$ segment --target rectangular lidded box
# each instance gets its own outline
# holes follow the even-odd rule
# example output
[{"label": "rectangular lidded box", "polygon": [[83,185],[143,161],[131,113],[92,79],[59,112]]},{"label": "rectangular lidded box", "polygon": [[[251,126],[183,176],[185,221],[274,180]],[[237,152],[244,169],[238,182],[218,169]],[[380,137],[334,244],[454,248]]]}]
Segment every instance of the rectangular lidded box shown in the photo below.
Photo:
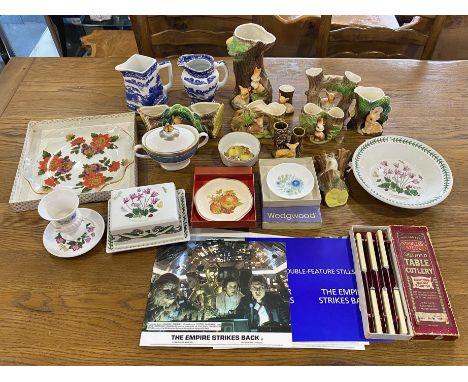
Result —
[{"label": "rectangular lidded box", "polygon": [[452,340],[458,338],[459,334],[449,299],[447,294],[427,228],[423,226],[410,226],[392,225],[390,227],[395,255],[397,260],[406,297],[415,339],[437,339]]},{"label": "rectangular lidded box", "polygon": [[[375,235],[378,230],[382,231],[385,242],[388,244],[391,238],[390,230],[388,226],[375,226],[353,225],[350,230],[350,236],[352,252],[355,269],[356,280],[359,297],[359,304],[363,325],[364,336],[369,339],[404,340],[410,340],[413,336],[412,328],[408,324],[410,320],[409,315],[408,306],[404,297],[403,288],[396,259],[394,255],[392,246],[388,245],[388,249],[387,253],[389,264],[394,273],[394,286],[398,290],[399,296],[395,295],[394,291],[391,292],[395,300],[394,303],[395,323],[398,328],[405,327],[404,331],[398,330],[395,334],[385,333],[376,333],[373,323],[373,310],[370,301],[370,297],[366,293],[366,275],[362,272],[355,239],[355,235],[360,232],[363,237],[364,246],[367,244],[365,239],[367,231]],[[395,309],[396,300],[398,297],[401,302],[401,317],[397,318]],[[367,272],[371,272],[371,266],[368,261],[367,268]],[[399,322],[397,320],[404,321],[403,325]]]},{"label": "rectangular lidded box", "polygon": [[162,227],[173,225],[178,225],[179,218],[176,189],[174,183],[164,183],[130,188],[112,191],[111,196],[112,203],[110,205],[110,230],[112,234],[116,235],[130,232],[136,229],[146,230],[158,226]]},{"label": "rectangular lidded box", "polygon": [[[438,339],[453,340],[459,337],[458,330],[448,297],[438,265],[433,247],[426,227],[404,226],[352,226],[350,232],[352,250],[359,296],[359,301],[365,337],[371,339],[412,340]],[[402,307],[407,325],[408,332],[404,334],[375,333],[371,328],[371,308],[366,300],[365,287],[365,279],[361,271],[355,237],[356,233],[364,234],[368,232],[375,234],[378,230],[382,231],[385,243],[389,244],[387,253],[390,264],[393,269],[396,286],[400,291],[402,299]]]},{"label": "rectangular lidded box", "polygon": [[[255,192],[254,175],[251,167],[195,167],[194,174],[191,213],[191,226],[195,228],[252,228],[256,227],[256,211]],[[194,203],[195,195],[199,188],[211,180],[220,177],[236,179],[244,183],[249,189],[253,198],[253,205],[251,209],[241,220],[235,221],[208,221],[202,218],[199,214]]]}]

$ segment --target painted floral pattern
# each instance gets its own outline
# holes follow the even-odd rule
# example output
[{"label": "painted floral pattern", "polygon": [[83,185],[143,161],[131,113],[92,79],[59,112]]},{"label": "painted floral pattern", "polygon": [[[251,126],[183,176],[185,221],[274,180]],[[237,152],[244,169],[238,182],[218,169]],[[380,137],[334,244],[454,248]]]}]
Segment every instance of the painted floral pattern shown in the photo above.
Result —
[{"label": "painted floral pattern", "polygon": [[89,192],[95,189],[99,190],[105,185],[109,183],[113,178],[113,176],[108,176],[111,174],[106,174],[105,172],[113,173],[119,170],[121,166],[126,166],[128,163],[127,159],[120,162],[116,161],[111,161],[109,158],[105,157],[97,162],[99,163],[84,164],[82,173],[77,177],[82,180],[76,184],[75,189],[81,189],[81,192],[84,193]]},{"label": "painted floral pattern", "polygon": [[117,135],[111,136],[108,134],[103,134],[91,133],[91,142],[87,143],[84,137],[77,137],[71,134],[66,136],[66,140],[70,142],[71,146],[72,146],[71,151],[72,154],[79,154],[80,152],[88,159],[92,158],[95,154],[104,154],[105,149],[114,149],[118,147],[114,144],[119,138]]},{"label": "painted floral pattern", "polygon": [[386,192],[388,192],[406,197],[413,197],[420,196],[423,185],[423,177],[418,172],[411,168],[408,164],[401,160],[393,161],[386,161],[384,160],[379,163],[373,173],[373,177],[378,187]]},{"label": "painted floral pattern", "polygon": [[71,178],[70,170],[71,171],[76,162],[72,161],[69,156],[63,157],[61,151],[53,155],[48,152],[44,150],[42,153],[42,159],[39,163],[38,168],[38,175],[42,175],[46,174],[51,175],[44,180],[44,188],[49,189],[53,188],[62,182],[72,179]]},{"label": "painted floral pattern", "polygon": [[61,251],[67,252],[71,250],[75,252],[81,249],[95,237],[95,226],[90,223],[86,223],[86,229],[85,233],[78,238],[74,240],[65,240],[59,232],[54,238]]},{"label": "painted floral pattern", "polygon": [[304,181],[300,178],[292,174],[281,174],[276,181],[276,185],[280,193],[285,194],[289,196],[298,195],[303,191],[304,185]]},{"label": "painted floral pattern", "polygon": [[163,202],[160,200],[158,192],[154,191],[149,187],[145,188],[138,188],[137,191],[128,195],[123,198],[123,204],[122,208],[125,213],[126,211],[125,217],[132,219],[136,219],[149,218],[153,217],[158,210],[163,207]]},{"label": "painted floral pattern", "polygon": [[214,194],[209,197],[211,201],[210,206],[210,211],[214,214],[223,214],[221,213],[229,214],[233,213],[236,207],[240,206],[242,203],[234,190],[229,190],[223,191],[222,189],[218,189]]},{"label": "painted floral pattern", "polygon": [[[119,158],[117,151],[107,151],[119,148],[116,143],[120,138],[117,134],[91,132],[82,135],[68,134],[61,140],[66,144],[55,152],[52,148],[48,151],[42,150],[42,157],[37,163],[37,174],[39,179],[32,178],[32,187],[39,193],[49,192],[59,185],[71,187],[80,190],[80,194],[95,191],[99,191],[105,186],[122,178],[128,165],[132,164],[132,160]],[[125,150],[125,145],[132,144],[125,141],[126,136],[121,142],[121,149]]]}]

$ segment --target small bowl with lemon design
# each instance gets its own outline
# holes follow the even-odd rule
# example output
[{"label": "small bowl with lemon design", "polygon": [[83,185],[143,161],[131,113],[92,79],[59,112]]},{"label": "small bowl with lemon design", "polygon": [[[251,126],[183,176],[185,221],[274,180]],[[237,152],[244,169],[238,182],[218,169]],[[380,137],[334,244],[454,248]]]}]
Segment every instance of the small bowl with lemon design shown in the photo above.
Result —
[{"label": "small bowl with lemon design", "polygon": [[231,132],[220,139],[218,146],[219,153],[223,164],[229,167],[238,167],[242,166],[247,167],[253,167],[257,161],[260,151],[260,142],[256,137],[251,134],[243,132]]}]

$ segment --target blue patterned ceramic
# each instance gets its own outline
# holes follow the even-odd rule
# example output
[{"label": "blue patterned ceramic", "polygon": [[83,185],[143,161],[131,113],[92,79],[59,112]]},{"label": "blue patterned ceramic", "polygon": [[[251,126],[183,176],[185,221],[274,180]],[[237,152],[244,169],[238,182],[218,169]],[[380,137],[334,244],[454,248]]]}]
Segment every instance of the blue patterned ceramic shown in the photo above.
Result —
[{"label": "blue patterned ceramic", "polygon": [[[163,61],[158,63],[156,59],[138,54],[135,54],[122,64],[116,66],[115,69],[123,75],[126,92],[126,96],[128,109],[134,111],[141,107],[148,106],[152,106],[166,103],[168,98],[167,93],[172,86],[173,75],[172,74],[172,65],[170,61]],[[169,82],[165,85],[162,84],[159,73],[162,68],[167,68],[169,72]]]},{"label": "blue patterned ceramic", "polygon": [[[206,144],[208,140],[208,134],[204,132],[200,133],[195,127],[188,125],[178,124],[168,125],[151,130],[144,134],[142,138],[142,144],[134,146],[135,156],[142,158],[150,158],[158,162],[162,168],[170,171],[179,170],[186,167],[190,163],[190,159],[196,152],[198,148]],[[142,149],[148,154],[142,154],[138,153],[138,149]],[[204,140],[200,142],[199,141],[203,136]]]},{"label": "blue patterned ceramic", "polygon": [[[192,100],[192,103],[203,102],[212,102],[214,99],[216,91],[226,83],[228,76],[228,70],[224,62],[225,61],[215,61],[212,56],[205,54],[186,54],[179,57],[177,64],[184,68],[181,78],[186,92]],[[219,73],[217,69],[218,67],[222,67],[224,69],[225,75],[222,81],[219,80]]]},{"label": "blue patterned ceramic", "polygon": [[267,175],[267,184],[269,189],[276,195],[285,199],[299,199],[309,194],[312,190],[314,186],[314,179],[313,175],[305,166],[291,162],[285,162],[277,165],[270,169]]}]

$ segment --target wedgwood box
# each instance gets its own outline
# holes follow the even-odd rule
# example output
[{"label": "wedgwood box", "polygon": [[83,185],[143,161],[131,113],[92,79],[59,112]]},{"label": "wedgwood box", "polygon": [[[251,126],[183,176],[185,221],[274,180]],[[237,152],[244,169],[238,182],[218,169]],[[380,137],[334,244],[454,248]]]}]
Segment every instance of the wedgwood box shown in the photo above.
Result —
[{"label": "wedgwood box", "polygon": [[[279,207],[302,206],[320,206],[321,202],[321,197],[314,165],[313,162],[313,158],[309,157],[303,158],[293,158],[271,159],[259,159],[260,176],[262,193],[262,203],[263,207]],[[314,180],[314,186],[311,192],[302,198],[298,199],[285,199],[275,195],[269,188],[267,184],[267,175],[270,169],[279,164],[280,163],[296,163],[304,166],[313,174]]]},{"label": "wedgwood box", "polygon": [[[427,228],[423,226],[395,226],[352,226],[350,232],[352,250],[359,296],[359,301],[365,337],[371,339],[406,340],[423,340],[432,339],[453,340],[458,338],[459,334],[449,299],[443,281]],[[385,326],[386,315],[392,317],[395,324],[395,330],[393,334],[386,332],[377,333],[375,325],[371,324],[375,317],[368,289],[378,289],[381,294],[383,286],[393,301],[387,312],[383,306],[382,294],[378,295],[378,312],[382,322]],[[375,256],[377,260],[374,265],[379,271],[372,275],[372,262],[367,261],[367,272],[364,272],[360,264],[369,260],[367,249],[365,259],[360,258],[356,237],[358,233],[363,237],[361,248],[367,248],[367,238],[371,238],[376,248]],[[382,246],[377,242],[379,231],[381,232]],[[385,280],[392,284],[390,288],[386,288]],[[385,253],[386,258],[383,262],[382,253]],[[379,274],[383,281],[379,282]]]},{"label": "wedgwood box", "polygon": [[174,183],[158,184],[111,191],[110,215],[110,230],[113,235],[119,235],[128,233],[138,229],[143,230],[150,229],[156,226],[164,227],[179,224],[179,217],[176,188]]},{"label": "wedgwood box", "polygon": [[[255,192],[254,175],[251,167],[195,167],[194,172],[193,188],[191,212],[191,226],[195,228],[252,228],[256,227],[256,211]],[[219,178],[234,179],[245,184],[250,192],[252,199],[252,205],[247,214],[237,221],[210,221],[203,218],[197,210],[195,203],[196,194],[199,189],[212,180]]]},{"label": "wedgwood box", "polygon": [[292,206],[288,207],[263,207],[262,212],[262,227],[265,229],[316,229],[321,227],[322,223],[320,208],[320,206]]}]

